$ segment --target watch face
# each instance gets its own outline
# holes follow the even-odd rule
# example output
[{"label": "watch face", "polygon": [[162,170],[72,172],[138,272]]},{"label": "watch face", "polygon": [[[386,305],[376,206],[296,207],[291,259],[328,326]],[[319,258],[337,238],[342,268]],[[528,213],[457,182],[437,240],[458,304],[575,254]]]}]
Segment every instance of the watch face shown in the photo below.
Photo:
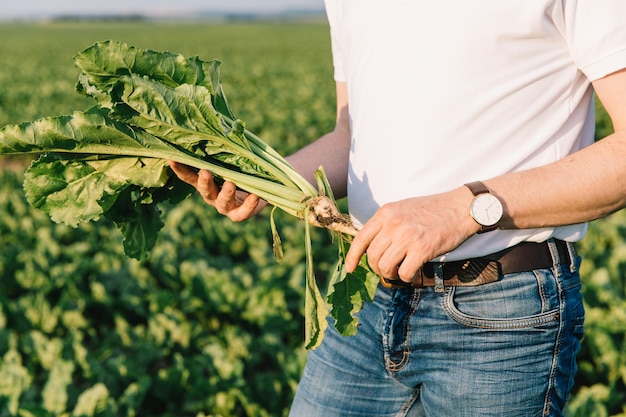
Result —
[{"label": "watch face", "polygon": [[481,225],[486,226],[491,226],[497,223],[501,218],[503,214],[503,206],[499,199],[491,194],[485,193],[475,197],[470,208],[470,213],[475,220]]}]

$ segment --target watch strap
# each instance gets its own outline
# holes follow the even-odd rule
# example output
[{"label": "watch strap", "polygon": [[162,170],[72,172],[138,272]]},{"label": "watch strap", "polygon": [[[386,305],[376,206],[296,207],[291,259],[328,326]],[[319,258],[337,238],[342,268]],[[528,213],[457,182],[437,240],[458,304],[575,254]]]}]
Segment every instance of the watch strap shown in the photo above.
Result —
[{"label": "watch strap", "polygon": [[470,189],[474,196],[485,193],[490,193],[489,189],[480,181],[475,181],[468,183],[464,184],[466,187]]}]

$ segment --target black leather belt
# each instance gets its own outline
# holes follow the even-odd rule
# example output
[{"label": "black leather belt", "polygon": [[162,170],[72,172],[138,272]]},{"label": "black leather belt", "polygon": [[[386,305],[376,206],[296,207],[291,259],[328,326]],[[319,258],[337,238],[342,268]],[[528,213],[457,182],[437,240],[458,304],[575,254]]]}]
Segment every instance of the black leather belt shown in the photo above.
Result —
[{"label": "black leather belt", "polygon": [[[497,281],[505,274],[525,272],[553,267],[554,262],[547,242],[538,243],[524,242],[488,256],[457,261],[441,262],[428,262],[419,270],[414,280],[410,283],[397,279],[380,278],[382,285],[389,288],[412,288],[451,286],[475,286]],[[571,255],[567,242],[560,240],[553,240],[556,246],[561,264],[570,264],[576,255],[573,246]],[[435,270],[439,270],[439,275],[442,279],[436,279]]]}]

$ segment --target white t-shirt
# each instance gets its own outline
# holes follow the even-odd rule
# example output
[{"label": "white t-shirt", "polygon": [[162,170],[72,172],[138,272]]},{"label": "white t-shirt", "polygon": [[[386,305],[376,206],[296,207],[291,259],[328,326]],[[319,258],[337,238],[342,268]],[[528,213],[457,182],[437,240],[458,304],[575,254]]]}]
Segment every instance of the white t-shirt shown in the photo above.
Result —
[{"label": "white t-shirt", "polygon": [[[331,31],[335,79],[348,85],[352,134],[348,188],[349,210],[356,222],[363,224],[385,203],[410,197],[444,192],[469,182],[551,163],[593,142],[594,126],[593,92],[589,82],[626,67],[626,0],[325,0]],[[565,227],[519,230],[498,230],[473,237],[444,258],[450,260],[486,255],[523,241],[542,241],[551,237],[572,241],[580,239],[586,231],[586,224]]]}]

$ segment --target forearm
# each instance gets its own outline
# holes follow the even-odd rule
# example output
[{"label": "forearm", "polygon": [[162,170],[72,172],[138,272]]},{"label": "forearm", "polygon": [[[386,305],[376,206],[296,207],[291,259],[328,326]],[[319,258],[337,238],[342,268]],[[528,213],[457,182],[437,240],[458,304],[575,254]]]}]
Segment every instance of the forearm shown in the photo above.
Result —
[{"label": "forearm", "polygon": [[485,181],[488,187],[501,197],[505,205],[505,215],[501,223],[503,228],[532,228],[546,226],[559,226],[590,221],[610,214],[626,206],[626,166],[624,162],[626,155],[626,69],[608,75],[593,82],[594,90],[611,118],[616,133],[609,136],[578,152],[550,165],[526,171],[506,175]]},{"label": "forearm", "polygon": [[350,144],[349,132],[342,131],[341,129],[335,129],[334,131],[323,136],[316,141],[305,147],[287,158],[297,171],[313,184],[316,184],[315,175],[315,171],[322,166],[326,174],[336,198],[343,198],[346,194],[346,189],[348,170],[348,164]]},{"label": "forearm", "polygon": [[503,200],[505,207],[505,214],[501,222],[501,228],[533,228],[547,226],[559,226],[590,221],[610,214],[626,206],[626,164],[624,160],[626,156],[626,131],[621,131],[602,140],[553,164],[535,169],[510,174],[484,181],[491,190]]}]

